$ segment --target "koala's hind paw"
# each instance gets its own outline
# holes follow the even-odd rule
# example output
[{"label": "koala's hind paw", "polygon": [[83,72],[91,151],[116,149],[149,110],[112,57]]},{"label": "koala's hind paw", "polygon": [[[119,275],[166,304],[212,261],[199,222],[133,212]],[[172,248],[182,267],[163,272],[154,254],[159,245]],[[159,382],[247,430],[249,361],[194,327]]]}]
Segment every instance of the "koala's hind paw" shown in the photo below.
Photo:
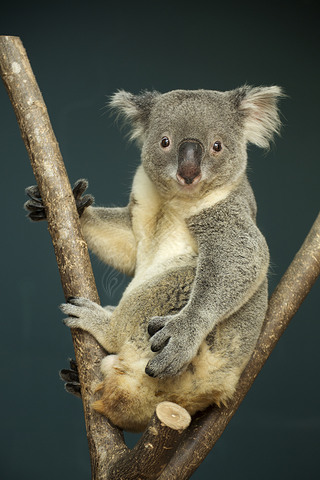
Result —
[{"label": "koala's hind paw", "polygon": [[82,297],[71,297],[68,299],[68,303],[62,304],[60,306],[61,311],[67,315],[68,315],[68,318],[64,319],[64,323],[71,328],[80,328],[84,330],[91,331],[90,326],[99,324],[102,326],[109,320],[109,316],[107,311],[102,307],[96,303],[86,298]]},{"label": "koala's hind paw", "polygon": [[107,349],[106,343],[108,338],[108,328],[110,319],[112,315],[112,311],[105,309],[98,304],[88,299],[81,297],[73,297],[68,300],[68,303],[60,305],[60,308],[68,317],[63,320],[66,325],[71,328],[79,328],[88,332],[95,337],[96,340],[106,349]]},{"label": "koala's hind paw", "polygon": [[66,382],[64,386],[66,391],[76,396],[81,398],[81,389],[76,361],[72,359],[69,359],[70,369],[62,369],[59,373],[61,379],[65,382]]}]

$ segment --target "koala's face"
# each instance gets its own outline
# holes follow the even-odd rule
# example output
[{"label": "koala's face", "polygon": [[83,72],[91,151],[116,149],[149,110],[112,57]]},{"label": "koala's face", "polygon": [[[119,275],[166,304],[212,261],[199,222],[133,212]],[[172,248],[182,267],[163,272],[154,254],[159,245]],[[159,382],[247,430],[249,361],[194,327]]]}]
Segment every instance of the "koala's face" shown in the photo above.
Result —
[{"label": "koala's face", "polygon": [[280,124],[276,100],[282,95],[280,87],[251,87],[245,86],[235,90],[224,92],[209,90],[177,90],[162,94],[155,92],[145,92],[139,95],[133,95],[121,90],[113,96],[111,104],[127,117],[132,125],[132,138],[138,139],[142,147],[142,163],[146,172],[162,193],[172,195],[200,195],[219,187],[236,181],[245,171],[247,158],[246,149],[247,143],[250,142],[262,147],[267,147],[274,133],[278,132]]},{"label": "koala's face", "polygon": [[243,122],[240,114],[230,100],[228,93],[211,91],[174,91],[159,96],[150,113],[148,128],[146,132],[142,150],[142,161],[146,172],[156,185],[163,191],[189,195],[207,191],[235,180],[243,173],[246,167],[246,140],[243,133]]}]

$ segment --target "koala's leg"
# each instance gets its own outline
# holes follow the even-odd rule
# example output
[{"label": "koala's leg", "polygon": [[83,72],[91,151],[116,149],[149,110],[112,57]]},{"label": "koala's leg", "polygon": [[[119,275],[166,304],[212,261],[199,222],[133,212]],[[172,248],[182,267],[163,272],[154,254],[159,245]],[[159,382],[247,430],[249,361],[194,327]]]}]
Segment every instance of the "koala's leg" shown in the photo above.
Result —
[{"label": "koala's leg", "polygon": [[101,260],[115,268],[129,275],[133,275],[136,262],[136,243],[131,226],[131,221],[129,207],[117,208],[87,207],[81,217],[81,224],[84,237],[89,247]]},{"label": "koala's leg", "polygon": [[253,352],[261,330],[267,308],[267,281],[265,281],[243,307],[231,316],[217,325],[202,344],[198,353],[187,370],[181,376],[166,380],[167,399],[176,402],[188,410],[192,416],[196,411],[202,410],[214,403],[218,405],[226,404],[233,395],[241,375]]},{"label": "koala's leg", "polygon": [[191,290],[195,272],[195,266],[186,266],[176,270],[169,271],[133,288],[128,287],[119,304],[113,313],[108,328],[108,342],[112,341],[116,355],[109,355],[102,361],[101,370],[103,374],[103,381],[99,387],[100,398],[92,405],[96,410],[110,418],[113,423],[126,430],[139,431],[143,430],[147,424],[157,404],[166,398],[168,392],[163,387],[164,395],[159,394],[159,379],[152,378],[144,372],[148,361],[156,355],[150,350],[149,337],[147,329],[150,316],[172,313],[180,310],[187,303]]}]

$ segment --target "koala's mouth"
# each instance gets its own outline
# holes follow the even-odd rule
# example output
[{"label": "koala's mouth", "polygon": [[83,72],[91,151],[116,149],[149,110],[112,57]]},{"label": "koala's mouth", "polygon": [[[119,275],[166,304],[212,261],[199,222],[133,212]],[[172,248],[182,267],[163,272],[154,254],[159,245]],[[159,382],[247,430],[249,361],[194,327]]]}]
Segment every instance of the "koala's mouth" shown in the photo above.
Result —
[{"label": "koala's mouth", "polygon": [[176,177],[179,184],[186,188],[188,188],[192,187],[196,185],[200,182],[202,176],[200,172],[190,176],[186,175],[181,175],[181,173],[179,172],[177,172]]}]

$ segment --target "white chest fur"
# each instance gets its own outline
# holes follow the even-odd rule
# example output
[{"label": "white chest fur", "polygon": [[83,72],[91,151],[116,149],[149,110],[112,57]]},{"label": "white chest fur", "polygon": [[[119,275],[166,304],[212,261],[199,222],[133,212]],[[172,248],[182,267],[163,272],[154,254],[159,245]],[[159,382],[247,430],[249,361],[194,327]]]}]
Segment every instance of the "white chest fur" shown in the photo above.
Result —
[{"label": "white chest fur", "polygon": [[182,204],[179,209],[169,201],[164,201],[159,195],[155,187],[145,173],[142,167],[139,167],[135,177],[132,191],[135,201],[132,211],[132,226],[137,244],[137,256],[135,278],[134,283],[139,282],[139,278],[145,280],[161,273],[168,268],[172,268],[176,262],[183,262],[183,258],[191,258],[197,256],[197,248],[195,240],[188,229],[185,220],[189,212],[183,209]]},{"label": "white chest fur", "polygon": [[163,199],[145,172],[140,165],[134,179],[132,191],[135,202],[132,208],[132,226],[136,241],[137,247],[136,269],[132,287],[150,278],[176,266],[181,266],[186,263],[195,262],[198,252],[197,242],[189,230],[186,223],[187,218],[197,213],[204,208],[208,208],[224,198],[230,193],[232,187],[222,189],[211,193],[204,198],[193,200],[189,197],[184,201],[183,197],[171,199]]}]

